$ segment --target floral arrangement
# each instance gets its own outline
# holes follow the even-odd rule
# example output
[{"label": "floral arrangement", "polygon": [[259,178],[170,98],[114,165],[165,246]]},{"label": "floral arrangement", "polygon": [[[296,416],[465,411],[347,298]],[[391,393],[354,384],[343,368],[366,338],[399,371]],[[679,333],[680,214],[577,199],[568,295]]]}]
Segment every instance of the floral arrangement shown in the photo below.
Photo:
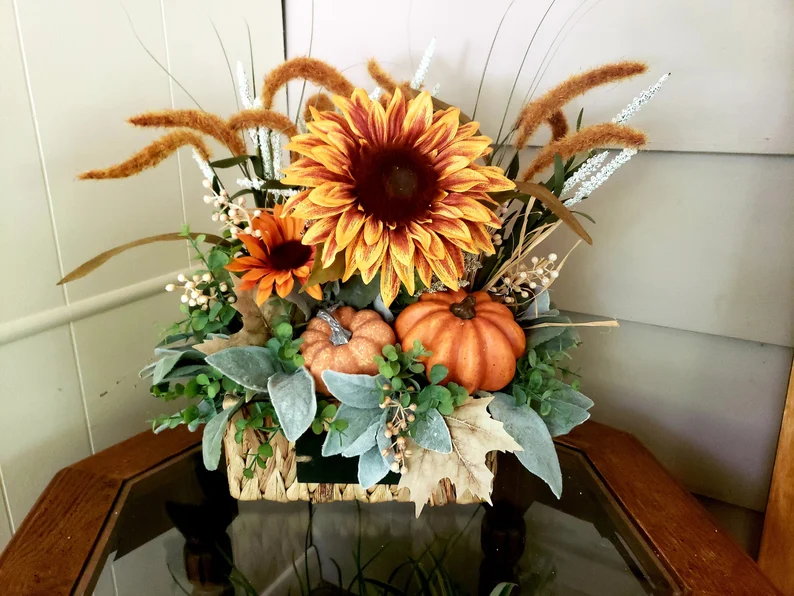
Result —
[{"label": "floral arrangement", "polygon": [[[203,451],[206,468],[218,468],[223,443],[240,445],[246,461],[241,476],[253,483],[307,435],[323,435],[322,457],[358,458],[357,477],[361,490],[389,481],[416,504],[417,516],[443,479],[475,500],[489,500],[493,477],[487,453],[511,452],[559,496],[563,482],[552,439],[587,420],[593,402],[580,392],[577,375],[567,367],[569,352],[579,344],[578,325],[617,325],[614,321],[575,324],[553,307],[549,294],[567,259],[542,252],[542,243],[561,226],[567,226],[590,244],[576,207],[643,146],[646,135],[624,123],[657,92],[666,77],[640,95],[611,122],[582,126],[582,113],[572,131],[561,109],[572,99],[593,88],[646,72],[646,65],[634,61],[611,64],[576,75],[523,106],[513,127],[495,140],[482,134],[478,123],[421,88],[430,62],[431,46],[412,82],[398,83],[372,59],[367,67],[377,87],[370,92],[355,87],[338,70],[314,58],[291,59],[270,72],[255,100],[242,65],[237,67],[243,109],[227,119],[196,109],[153,111],[129,119],[134,126],[174,129],[120,164],[80,175],[82,179],[123,178],[153,167],[183,146],[192,146],[219,233],[180,232],[142,239],[106,252],[78,268],[60,283],[78,279],[123,250],[151,242],[188,240],[198,267],[165,289],[180,294],[182,316],[155,350],[156,360],[142,371],[155,398],[185,402],[180,412],[153,420],[155,432],[185,424],[192,431],[204,424]],[[273,109],[275,94],[293,79],[305,79],[325,89],[307,98],[297,122]],[[522,170],[520,152],[544,124],[552,135]],[[205,137],[219,141],[232,156],[213,160]],[[250,432],[259,438],[255,450],[245,450]],[[536,180],[547,168],[553,171],[546,180]]]}]

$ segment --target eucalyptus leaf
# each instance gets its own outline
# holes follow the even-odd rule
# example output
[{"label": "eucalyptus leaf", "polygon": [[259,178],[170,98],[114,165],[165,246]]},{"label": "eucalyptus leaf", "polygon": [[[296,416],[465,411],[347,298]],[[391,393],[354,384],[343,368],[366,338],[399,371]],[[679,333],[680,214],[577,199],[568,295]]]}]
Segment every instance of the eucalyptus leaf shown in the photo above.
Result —
[{"label": "eucalyptus leaf", "polygon": [[383,393],[382,387],[386,380],[383,376],[341,373],[336,371],[327,370],[322,372],[322,379],[331,394],[344,404],[357,408],[378,408]]},{"label": "eucalyptus leaf", "polygon": [[244,347],[232,347],[217,352],[206,357],[206,362],[211,365],[225,376],[233,380],[247,389],[260,392],[266,391],[268,379],[278,371],[268,350],[262,347],[254,346],[246,346]]},{"label": "eucalyptus leaf", "polygon": [[424,419],[421,418],[416,421],[414,439],[417,444],[424,448],[444,454],[452,453],[452,445],[450,432],[444,419],[436,409],[430,409],[427,413]]},{"label": "eucalyptus leaf", "polygon": [[317,405],[315,394],[315,384],[313,376],[305,367],[300,367],[292,374],[278,372],[268,379],[267,384],[270,399],[276,411],[284,435],[290,441],[296,441],[311,425],[316,415]]},{"label": "eucalyptus leaf", "polygon": [[359,437],[367,431],[382,414],[381,408],[359,409],[343,403],[338,410],[334,420],[345,420],[348,425],[341,433],[332,426],[327,435],[322,448],[322,456],[327,457],[343,453],[356,442]]},{"label": "eucalyptus leaf", "polygon": [[207,422],[205,426],[202,441],[202,452],[204,465],[207,470],[216,470],[218,466],[221,453],[222,441],[229,419],[239,408],[242,404],[243,400],[239,400],[237,404],[224,410]]},{"label": "eucalyptus leaf", "polygon": [[390,470],[389,466],[384,460],[379,449],[376,445],[362,454],[359,459],[358,472],[358,483],[362,488],[367,489],[375,485],[387,475]]},{"label": "eucalyptus leaf", "polygon": [[365,284],[359,275],[354,276],[349,280],[341,285],[340,291],[337,295],[337,299],[359,310],[364,308],[373,303],[380,291],[380,276],[378,273],[370,282],[369,284]]},{"label": "eucalyptus leaf", "polygon": [[528,406],[516,406],[514,397],[497,391],[488,407],[493,418],[502,423],[506,432],[522,447],[523,451],[516,451],[515,455],[525,468],[545,481],[558,499],[562,495],[562,477],[559,462],[550,432],[541,416]]},{"label": "eucalyptus leaf", "polygon": [[592,400],[578,391],[574,390],[571,386],[566,386],[555,391],[552,395],[552,399],[560,400],[579,407],[588,411],[594,404]]}]

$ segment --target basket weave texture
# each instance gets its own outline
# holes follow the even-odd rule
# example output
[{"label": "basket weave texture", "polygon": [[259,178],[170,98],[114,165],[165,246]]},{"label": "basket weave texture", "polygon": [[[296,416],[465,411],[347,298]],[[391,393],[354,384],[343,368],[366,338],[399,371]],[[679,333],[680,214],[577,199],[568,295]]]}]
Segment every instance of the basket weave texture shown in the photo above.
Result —
[{"label": "basket weave texture", "polygon": [[[408,488],[398,489],[397,485],[377,485],[367,490],[356,484],[300,483],[297,479],[297,458],[294,443],[290,442],[280,433],[270,441],[274,453],[265,469],[254,466],[254,477],[249,479],[243,475],[243,470],[252,463],[259,446],[265,441],[265,435],[247,427],[243,432],[242,441],[239,445],[235,440],[236,422],[245,416],[243,409],[231,417],[224,438],[224,449],[226,460],[228,482],[231,496],[239,500],[258,500],[262,499],[279,502],[310,501],[314,503],[355,500],[372,503],[395,501],[410,502]],[[455,487],[445,478],[439,484],[429,500],[428,505],[444,505],[450,503],[466,504],[477,502],[468,491],[457,497]],[[496,458],[493,452],[487,455],[487,465],[495,475],[496,469]]]}]

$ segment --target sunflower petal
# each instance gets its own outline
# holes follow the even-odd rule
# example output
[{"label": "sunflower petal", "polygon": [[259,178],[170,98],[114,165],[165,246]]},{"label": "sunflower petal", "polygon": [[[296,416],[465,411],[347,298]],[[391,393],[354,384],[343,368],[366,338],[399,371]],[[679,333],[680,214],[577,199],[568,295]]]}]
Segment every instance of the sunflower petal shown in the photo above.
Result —
[{"label": "sunflower petal", "polygon": [[367,127],[367,112],[357,105],[352,100],[338,96],[333,96],[332,100],[335,105],[340,111],[353,133],[360,137],[366,137]]},{"label": "sunflower petal", "polygon": [[307,293],[313,298],[319,301],[323,299],[323,291],[321,285],[317,284],[316,285],[305,287],[304,290]]},{"label": "sunflower petal", "polygon": [[260,260],[250,256],[244,256],[235,259],[225,266],[226,271],[237,272],[248,271],[253,269],[257,269],[262,267],[264,263]]},{"label": "sunflower petal", "polygon": [[332,183],[328,182],[321,185],[311,190],[308,196],[309,201],[315,205],[326,207],[335,207],[341,205],[347,205],[354,201],[355,197],[351,191],[352,185]]},{"label": "sunflower petal", "polygon": [[477,164],[471,164],[470,169],[482,175],[486,178],[486,182],[481,182],[473,186],[471,190],[479,192],[498,192],[515,189],[515,183],[504,176],[503,170],[496,166],[481,166]]},{"label": "sunflower petal", "polygon": [[440,151],[448,145],[455,137],[459,123],[460,110],[456,108],[450,108],[440,113],[440,117],[429,126],[427,131],[418,138],[414,145],[417,150],[423,153],[427,153],[433,150]]},{"label": "sunflower petal", "polygon": [[436,232],[441,237],[454,237],[461,238],[465,240],[470,240],[471,236],[467,227],[462,220],[438,216],[434,216],[433,221],[426,225],[427,228]]},{"label": "sunflower petal", "polygon": [[381,271],[381,296],[385,306],[388,307],[398,295],[400,288],[400,280],[392,263],[392,259],[388,256],[384,259]]},{"label": "sunflower petal", "polygon": [[411,237],[419,242],[422,247],[428,250],[432,241],[431,235],[423,226],[415,222],[409,222],[408,227],[408,232]]},{"label": "sunflower petal", "polygon": [[276,285],[276,291],[280,298],[286,298],[291,292],[294,286],[294,279],[291,274],[284,282],[278,283]]},{"label": "sunflower petal", "polygon": [[432,283],[432,277],[433,273],[429,262],[422,249],[416,251],[414,258],[414,264],[422,282],[426,287],[430,287]]},{"label": "sunflower petal", "polygon": [[490,145],[492,140],[485,136],[477,136],[463,141],[453,142],[440,152],[438,156],[439,161],[452,156],[461,156],[467,158],[470,163],[483,155]]},{"label": "sunflower petal", "polygon": [[370,245],[360,241],[356,246],[354,254],[357,267],[361,270],[371,267],[375,262],[379,264],[385,253],[388,246],[387,236],[384,233],[374,244]]},{"label": "sunflower petal", "polygon": [[364,239],[368,245],[373,245],[378,241],[383,233],[383,222],[373,216],[369,216],[366,221],[364,228]]},{"label": "sunflower petal", "polygon": [[475,200],[465,195],[456,193],[451,193],[442,201],[445,205],[456,208],[462,213],[462,217],[470,221],[485,223],[489,223],[495,227],[501,227],[501,223],[493,211]]},{"label": "sunflower petal", "polygon": [[251,256],[262,261],[267,260],[267,255],[262,241],[255,237],[247,234],[240,234],[238,237],[243,243]]},{"label": "sunflower petal", "polygon": [[305,190],[294,195],[287,200],[284,204],[282,212],[280,217],[284,217],[288,214],[304,201],[308,198],[311,191]]},{"label": "sunflower petal", "polygon": [[344,248],[340,247],[337,242],[334,234],[331,234],[323,246],[322,255],[321,259],[323,268],[327,268],[332,265],[338,252]]},{"label": "sunflower petal", "polygon": [[272,280],[266,283],[266,280],[263,279],[259,284],[258,290],[256,296],[256,301],[257,305],[261,306],[271,296],[273,288],[273,284]]},{"label": "sunflower petal", "polygon": [[290,142],[283,148],[286,150],[295,152],[307,157],[311,157],[314,148],[325,145],[325,142],[318,135],[308,133],[306,134],[296,135],[290,139]]},{"label": "sunflower petal", "polygon": [[485,229],[483,225],[474,223],[467,222],[467,226],[471,235],[472,243],[477,250],[471,252],[483,252],[489,255],[496,253],[490,236]]},{"label": "sunflower petal", "polygon": [[368,140],[376,147],[385,145],[387,141],[386,116],[384,108],[377,102],[373,102],[370,108],[368,118]]},{"label": "sunflower petal", "polygon": [[309,245],[318,244],[326,241],[335,230],[340,216],[336,216],[317,220],[306,230],[302,239],[302,243],[305,245]]},{"label": "sunflower petal", "polygon": [[303,202],[292,211],[293,215],[307,220],[317,220],[336,216],[351,208],[350,204],[342,204],[328,207],[315,204],[312,201],[308,200]]},{"label": "sunflower petal", "polygon": [[391,255],[405,265],[411,264],[414,253],[414,242],[409,236],[407,229],[404,227],[399,227],[389,232],[389,250]]},{"label": "sunflower petal", "polygon": [[457,270],[451,260],[442,259],[440,260],[431,260],[430,265],[436,275],[444,285],[453,290],[459,289],[458,276]]},{"label": "sunflower petal", "polygon": [[396,255],[392,251],[393,244],[390,248],[390,261],[396,273],[400,280],[406,287],[409,294],[413,295],[415,291],[415,285],[414,266],[413,261],[407,263],[402,263],[394,256]]},{"label": "sunflower petal", "polygon": [[326,145],[322,145],[317,147],[313,150],[312,157],[331,171],[342,176],[349,177],[349,167],[350,163],[348,158],[341,153],[337,148]]},{"label": "sunflower petal", "polygon": [[469,167],[455,172],[438,181],[441,187],[450,192],[464,192],[469,190],[479,184],[488,184],[488,178],[471,167]]},{"label": "sunflower petal", "polygon": [[412,144],[427,131],[432,121],[433,109],[431,95],[427,92],[423,92],[410,101],[403,123],[402,128],[403,137],[407,143]]},{"label": "sunflower petal", "polygon": [[387,138],[392,139],[397,138],[401,131],[404,120],[405,120],[406,110],[405,100],[401,88],[396,88],[386,111]]},{"label": "sunflower petal", "polygon": [[341,214],[335,233],[336,242],[343,248],[348,246],[356,237],[364,224],[365,216],[362,212],[355,208],[348,208],[345,212]]}]

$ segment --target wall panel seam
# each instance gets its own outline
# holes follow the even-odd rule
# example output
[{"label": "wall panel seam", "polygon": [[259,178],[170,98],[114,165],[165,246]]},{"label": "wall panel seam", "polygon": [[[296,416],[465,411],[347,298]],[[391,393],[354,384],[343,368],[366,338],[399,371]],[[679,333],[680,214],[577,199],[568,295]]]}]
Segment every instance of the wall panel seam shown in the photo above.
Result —
[{"label": "wall panel seam", "polygon": [[[64,267],[61,247],[55,219],[52,191],[48,175],[43,149],[40,129],[37,117],[31,80],[24,43],[17,1],[14,0],[13,7],[18,41],[29,101],[31,115],[45,190],[60,276],[64,276]],[[73,323],[69,322],[69,329],[73,358],[77,373],[80,393],[85,419],[85,425],[87,436],[92,453],[94,452],[94,443],[88,416],[85,387],[79,363],[79,359]],[[69,305],[69,298],[66,286],[62,286],[63,294],[67,309]]]},{"label": "wall panel seam", "polygon": [[2,467],[0,467],[0,491],[2,491],[2,496],[4,507],[4,511],[8,521],[9,527],[12,533],[15,533],[15,526],[11,512],[9,499],[8,492],[4,477],[2,471]]},{"label": "wall panel seam", "polygon": [[0,324],[0,346],[20,340],[57,327],[65,325],[145,299],[163,291],[164,286],[175,278],[183,270],[179,270],[127,286],[66,305],[54,308],[19,319]]}]

